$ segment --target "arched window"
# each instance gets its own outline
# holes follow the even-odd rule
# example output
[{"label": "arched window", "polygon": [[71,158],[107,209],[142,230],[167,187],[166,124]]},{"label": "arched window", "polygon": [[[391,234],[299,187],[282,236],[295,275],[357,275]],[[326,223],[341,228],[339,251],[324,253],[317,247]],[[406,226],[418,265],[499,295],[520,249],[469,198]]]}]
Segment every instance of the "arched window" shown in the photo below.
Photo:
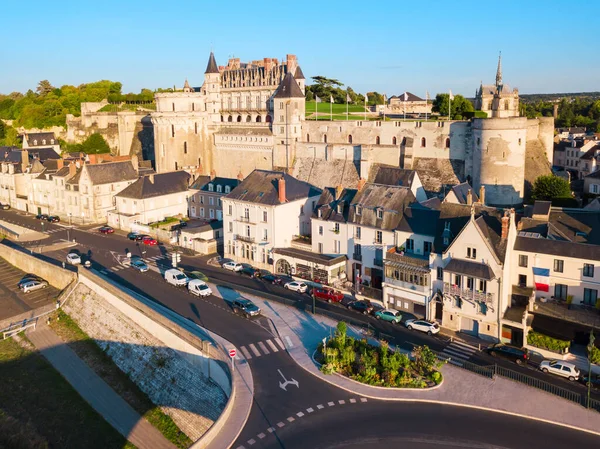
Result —
[{"label": "arched window", "polygon": [[397,145],[397,139],[395,135],[392,139],[392,145]]},{"label": "arched window", "polygon": [[348,143],[350,144],[354,143],[352,141],[352,135],[348,135]]},{"label": "arched window", "polygon": [[445,148],[449,149],[450,147],[450,138],[446,138],[445,143]]},{"label": "arched window", "polygon": [[323,142],[326,143],[327,143],[327,134],[324,134],[323,139],[324,139]]},{"label": "arched window", "polygon": [[242,118],[241,115],[238,115],[237,118],[237,122],[242,122]]},{"label": "arched window", "polygon": [[306,141],[309,142],[310,142],[310,136],[308,133],[306,136]]},{"label": "arched window", "polygon": [[250,115],[249,114],[246,118],[246,122],[251,122],[251,120],[252,120]]},{"label": "arched window", "polygon": [[266,121],[267,123],[271,123],[272,119],[270,115],[267,115],[266,117]]},{"label": "arched window", "polygon": [[380,138],[378,135],[376,138],[376,145],[380,145]]},{"label": "arched window", "polygon": [[256,122],[261,122],[262,118],[261,115],[257,115],[256,120]]},{"label": "arched window", "polygon": [[224,122],[224,118],[222,114],[221,117],[221,122]]},{"label": "arched window", "polygon": [[426,138],[424,137],[422,138],[421,139],[421,147],[426,147]]},{"label": "arched window", "polygon": [[187,154],[187,142],[184,142],[183,148],[184,150],[184,154]]}]

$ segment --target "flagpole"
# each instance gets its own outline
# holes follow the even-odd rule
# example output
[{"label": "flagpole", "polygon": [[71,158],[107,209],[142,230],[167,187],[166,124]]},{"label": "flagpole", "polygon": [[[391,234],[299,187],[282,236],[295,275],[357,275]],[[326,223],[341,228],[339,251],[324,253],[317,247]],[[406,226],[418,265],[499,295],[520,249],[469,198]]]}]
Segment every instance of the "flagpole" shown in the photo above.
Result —
[{"label": "flagpole", "polygon": [[427,104],[428,106],[428,98],[429,94],[427,90],[426,92],[426,96],[425,101],[426,99],[425,112],[425,121],[429,120],[428,119]]},{"label": "flagpole", "polygon": [[348,102],[349,96],[347,92],[346,103],[346,107],[347,105],[346,112],[346,121],[348,121]]},{"label": "flagpole", "polygon": [[332,116],[332,110],[333,98],[331,94],[330,97],[330,121],[333,121]]},{"label": "flagpole", "polygon": [[384,93],[383,98],[383,116],[385,122],[386,116],[386,96]]},{"label": "flagpole", "polygon": [[366,110],[367,104],[367,94],[365,94],[365,106],[364,119],[366,122],[367,114],[367,108]]}]

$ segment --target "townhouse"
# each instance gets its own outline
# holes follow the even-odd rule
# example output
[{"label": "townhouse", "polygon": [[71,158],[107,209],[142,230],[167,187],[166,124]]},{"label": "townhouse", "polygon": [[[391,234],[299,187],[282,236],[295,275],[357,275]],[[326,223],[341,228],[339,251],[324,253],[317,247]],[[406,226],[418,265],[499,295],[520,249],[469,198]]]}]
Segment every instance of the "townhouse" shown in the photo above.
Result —
[{"label": "townhouse", "polygon": [[188,209],[190,218],[195,218],[207,220],[223,220],[222,197],[230,193],[239,184],[242,177],[236,178],[217,177],[214,169],[209,176],[198,176],[194,181],[190,187],[192,191],[189,197]]}]

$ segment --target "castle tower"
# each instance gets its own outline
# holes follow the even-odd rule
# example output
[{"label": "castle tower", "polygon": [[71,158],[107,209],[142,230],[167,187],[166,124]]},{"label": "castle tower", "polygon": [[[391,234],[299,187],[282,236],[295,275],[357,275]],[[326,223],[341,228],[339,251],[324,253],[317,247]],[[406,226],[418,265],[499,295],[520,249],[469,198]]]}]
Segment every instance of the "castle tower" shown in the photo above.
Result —
[{"label": "castle tower", "polygon": [[205,96],[205,111],[208,112],[209,122],[212,121],[213,123],[220,122],[221,100],[220,96],[221,84],[221,75],[214,56],[214,53],[211,51],[205,73],[205,79],[202,91]]},{"label": "castle tower", "polygon": [[298,65],[295,71],[294,77],[300,88],[305,95],[305,82],[306,80],[304,75],[299,65]]},{"label": "castle tower", "polygon": [[300,138],[302,130],[301,128],[305,113],[305,96],[291,72],[287,72],[273,96],[273,117],[272,128],[275,144],[275,150],[274,165],[282,167],[290,168],[295,154],[295,144]]},{"label": "castle tower", "polygon": [[514,89],[503,82],[502,65],[501,53],[500,53],[497,67],[495,85],[484,85],[481,83],[479,88],[476,92],[475,109],[486,112],[488,117],[504,118],[509,117],[519,117],[519,100],[518,89]]}]

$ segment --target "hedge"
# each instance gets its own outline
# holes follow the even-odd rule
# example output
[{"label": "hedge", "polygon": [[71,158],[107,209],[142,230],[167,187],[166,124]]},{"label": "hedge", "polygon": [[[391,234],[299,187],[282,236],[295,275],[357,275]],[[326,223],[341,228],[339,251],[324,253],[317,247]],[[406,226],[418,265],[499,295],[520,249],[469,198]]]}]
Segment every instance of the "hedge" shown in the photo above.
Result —
[{"label": "hedge", "polygon": [[560,340],[534,331],[530,331],[527,336],[527,343],[532,346],[539,348],[548,350],[559,353],[564,353],[566,349],[570,348],[570,341]]}]

